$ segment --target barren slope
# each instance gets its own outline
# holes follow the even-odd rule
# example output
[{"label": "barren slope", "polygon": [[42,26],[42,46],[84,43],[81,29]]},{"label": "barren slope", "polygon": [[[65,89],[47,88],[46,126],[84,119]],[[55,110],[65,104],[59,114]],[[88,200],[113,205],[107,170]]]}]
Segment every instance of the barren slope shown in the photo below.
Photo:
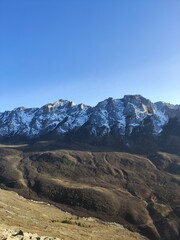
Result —
[{"label": "barren slope", "polygon": [[[70,214],[62,211],[55,207],[45,204],[31,201],[23,198],[13,192],[0,189],[0,237],[5,236],[10,238],[11,232],[17,232],[20,230],[24,232],[24,239],[31,239],[26,237],[29,236],[34,237],[41,236],[45,236],[54,237],[66,240],[86,240],[90,239],[99,240],[107,240],[111,239],[118,240],[141,240],[146,239],[123,228],[121,225],[113,223],[105,223],[96,219],[92,218],[80,218]],[[10,239],[17,239],[19,237],[15,236]],[[31,232],[31,234],[27,234],[26,232]]]}]

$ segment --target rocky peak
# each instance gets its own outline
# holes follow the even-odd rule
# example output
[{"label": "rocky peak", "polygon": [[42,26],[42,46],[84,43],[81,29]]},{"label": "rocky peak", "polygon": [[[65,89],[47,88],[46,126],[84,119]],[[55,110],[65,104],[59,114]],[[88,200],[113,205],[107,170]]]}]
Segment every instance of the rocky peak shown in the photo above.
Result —
[{"label": "rocky peak", "polygon": [[53,103],[46,104],[40,108],[27,108],[21,107],[0,114],[0,135],[1,137],[17,135],[22,135],[30,138],[47,134],[53,131],[60,135],[64,135],[75,129],[81,129],[84,125],[88,125],[88,132],[94,136],[103,136],[110,133],[114,129],[122,136],[131,134],[134,128],[139,126],[143,127],[146,119],[148,118],[153,127],[153,134],[159,134],[162,130],[163,126],[172,118],[176,117],[180,118],[180,105],[174,105],[161,102],[154,103],[140,95],[126,95],[121,99],[113,99],[112,97],[100,102],[93,108],[82,103],[78,105],[71,101],[61,99]]},{"label": "rocky peak", "polygon": [[96,130],[96,128],[102,128],[102,132],[103,131],[101,134],[103,135],[110,132],[112,127],[116,125],[121,129],[121,133],[124,134],[125,132],[125,124],[126,126],[125,117],[123,113],[124,111],[124,106],[123,102],[119,99],[118,99],[109,98],[99,103],[94,107],[91,115],[89,120],[91,125],[91,127],[93,130],[93,134],[96,135],[97,135]]}]

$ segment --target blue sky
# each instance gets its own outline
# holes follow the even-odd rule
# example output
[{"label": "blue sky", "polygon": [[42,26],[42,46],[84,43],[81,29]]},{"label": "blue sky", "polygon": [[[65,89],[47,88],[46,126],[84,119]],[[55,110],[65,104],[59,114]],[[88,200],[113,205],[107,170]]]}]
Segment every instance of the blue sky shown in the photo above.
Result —
[{"label": "blue sky", "polygon": [[9,110],[19,106],[41,106],[47,103],[56,101],[61,98],[91,105],[95,105],[97,102],[109,97],[120,98],[127,94],[140,94],[155,102],[160,100],[168,102],[180,104],[180,0],[174,0],[49,0],[0,0],[0,87],[1,91],[0,98],[0,111]]}]

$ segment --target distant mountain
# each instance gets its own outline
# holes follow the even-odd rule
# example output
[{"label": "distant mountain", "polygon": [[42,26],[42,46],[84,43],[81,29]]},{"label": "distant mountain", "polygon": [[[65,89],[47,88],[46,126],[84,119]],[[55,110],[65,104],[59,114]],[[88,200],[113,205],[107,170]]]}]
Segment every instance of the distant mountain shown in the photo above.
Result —
[{"label": "distant mountain", "polygon": [[121,99],[116,99],[110,98],[98,103],[95,107],[91,107],[84,104],[78,104],[65,100],[59,100],[52,104],[45,105],[40,108],[28,108],[20,107],[13,110],[0,113],[0,135],[1,141],[8,140],[24,141],[48,138],[56,138],[65,139],[69,141],[85,142],[93,144],[95,143],[111,145],[115,144],[120,146],[133,147],[134,138],[146,136],[146,138],[157,139],[162,135],[165,127],[169,124],[172,119],[180,119],[180,105],[174,105],[162,102],[153,103],[140,95],[126,95]]}]

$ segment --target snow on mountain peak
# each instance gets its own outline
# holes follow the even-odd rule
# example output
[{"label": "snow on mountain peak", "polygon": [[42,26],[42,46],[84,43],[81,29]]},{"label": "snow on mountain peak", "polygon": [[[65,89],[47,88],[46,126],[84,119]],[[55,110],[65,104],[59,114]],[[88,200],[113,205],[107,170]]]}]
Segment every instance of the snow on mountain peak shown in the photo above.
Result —
[{"label": "snow on mountain peak", "polygon": [[159,134],[162,130],[163,126],[168,123],[169,119],[176,116],[180,117],[180,105],[174,105],[161,102],[154,103],[140,95],[126,95],[121,99],[113,99],[112,97],[100,102],[93,108],[82,103],[78,105],[70,101],[61,99],[53,103],[50,103],[39,108],[27,108],[21,107],[17,108],[12,111],[7,111],[0,114],[0,136],[6,136],[21,135],[29,137],[34,137],[43,135],[48,133],[54,131],[58,134],[65,134],[75,129],[79,129],[87,123],[88,128],[92,135],[97,136],[101,136],[108,134],[112,131],[116,131],[122,136],[131,134],[134,128],[139,126],[143,126],[145,119],[149,118],[153,126],[154,134]]}]

